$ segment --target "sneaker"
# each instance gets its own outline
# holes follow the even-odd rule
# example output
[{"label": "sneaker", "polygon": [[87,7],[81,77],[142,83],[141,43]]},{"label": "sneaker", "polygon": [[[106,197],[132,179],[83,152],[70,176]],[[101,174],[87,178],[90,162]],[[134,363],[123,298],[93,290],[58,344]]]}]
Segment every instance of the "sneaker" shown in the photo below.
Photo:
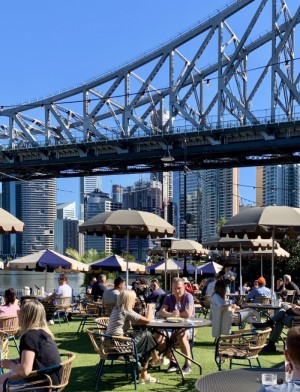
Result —
[{"label": "sneaker", "polygon": [[182,369],[182,374],[185,375],[190,373],[191,371],[192,373],[192,369],[190,365],[189,364],[185,364]]},{"label": "sneaker", "polygon": [[48,323],[50,325],[54,325],[54,320],[49,320]]},{"label": "sneaker", "polygon": [[168,373],[176,372],[180,370],[179,369],[176,363],[177,362],[170,362],[169,368],[167,370]]},{"label": "sneaker", "polygon": [[275,353],[276,351],[276,346],[274,342],[270,341],[269,341],[267,345],[263,347],[262,352],[270,352]]}]

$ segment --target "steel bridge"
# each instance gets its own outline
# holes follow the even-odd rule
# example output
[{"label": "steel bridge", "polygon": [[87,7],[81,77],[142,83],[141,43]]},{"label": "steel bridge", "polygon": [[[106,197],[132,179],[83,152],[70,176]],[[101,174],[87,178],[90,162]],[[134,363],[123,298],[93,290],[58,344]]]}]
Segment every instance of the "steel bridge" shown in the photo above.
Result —
[{"label": "steel bridge", "polygon": [[162,45],[122,66],[74,88],[30,102],[0,108],[0,181],[10,181],[16,178],[27,180],[47,178],[179,170],[187,166],[191,169],[198,169],[300,163],[300,36],[299,32],[300,6],[291,1],[294,9],[289,8],[288,0],[236,0],[210,18],[199,23]]}]

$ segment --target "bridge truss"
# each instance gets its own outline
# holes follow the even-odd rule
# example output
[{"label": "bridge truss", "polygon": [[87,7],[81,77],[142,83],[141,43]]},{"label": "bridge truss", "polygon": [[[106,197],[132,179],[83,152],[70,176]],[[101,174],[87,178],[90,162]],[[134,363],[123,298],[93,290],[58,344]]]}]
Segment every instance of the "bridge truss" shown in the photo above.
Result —
[{"label": "bridge truss", "polygon": [[[86,83],[66,91],[24,104],[0,108],[0,181],[10,181],[13,176],[24,179],[161,171],[180,170],[187,164],[192,169],[246,166],[262,164],[290,163],[299,162],[300,128],[300,36],[299,32],[300,6],[291,11],[286,0],[236,0],[208,20],[199,23],[177,37],[128,63]],[[171,156],[176,160],[163,163],[160,158]]]}]

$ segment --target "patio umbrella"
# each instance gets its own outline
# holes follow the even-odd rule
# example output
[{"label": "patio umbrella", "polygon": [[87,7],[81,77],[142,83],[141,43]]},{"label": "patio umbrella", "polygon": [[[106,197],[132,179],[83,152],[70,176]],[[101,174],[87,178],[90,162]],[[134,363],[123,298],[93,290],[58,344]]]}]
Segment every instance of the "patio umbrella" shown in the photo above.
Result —
[{"label": "patio umbrella", "polygon": [[[127,264],[127,260],[118,255],[112,255],[106,257],[102,259],[89,264],[89,266],[88,264],[89,270],[94,270],[92,271],[98,270],[113,271],[126,272]],[[144,265],[134,262],[130,262],[129,261],[128,266],[129,271],[133,272],[142,273],[146,271],[146,267]]]},{"label": "patio umbrella", "polygon": [[[168,249],[168,254],[181,256],[182,255],[206,255],[208,254],[208,250],[204,248],[203,248],[201,244],[193,240],[181,239],[179,239],[175,241],[172,241],[171,248]],[[163,254],[163,250],[160,245],[160,243],[159,243],[147,253],[150,255],[156,255]]]},{"label": "patio umbrella", "polygon": [[[68,272],[83,272],[88,271],[88,265],[68,257],[60,254],[57,252],[47,249],[19,258],[9,261],[7,265],[9,269],[23,269],[21,270],[30,269],[34,269],[36,270],[45,269],[45,274],[47,271]],[[45,280],[45,290],[46,288],[46,278]]]},{"label": "patio umbrella", "polygon": [[[91,218],[78,227],[81,233],[85,233],[89,235],[115,235],[119,237],[127,236],[127,255],[129,252],[129,237],[146,237],[150,235],[151,237],[166,236],[173,236],[175,233],[175,227],[157,215],[145,211],[129,210],[119,210],[115,211],[103,212]],[[126,281],[126,285],[128,285],[128,269],[129,265],[127,259]]]},{"label": "patio umbrella", "polygon": [[201,266],[197,267],[197,273],[204,274],[204,273],[209,274],[215,274],[221,271],[223,267],[223,266],[218,263],[214,262],[210,262],[206,263]]},{"label": "patio umbrella", "polygon": [[11,233],[23,232],[24,230],[24,223],[12,215],[12,214],[1,208],[0,209],[0,234]]},{"label": "patio umbrella", "polygon": [[258,207],[248,208],[236,215],[226,223],[224,225],[221,229],[221,236],[228,234],[233,235],[237,234],[239,236],[247,233],[249,238],[254,238],[260,235],[263,237],[267,237],[272,236],[272,261],[271,284],[272,295],[274,292],[274,264],[275,238],[282,238],[286,235],[292,238],[297,238],[300,234],[300,209],[286,206],[268,206],[266,207]]},{"label": "patio umbrella", "polygon": [[[182,272],[184,267],[183,263],[177,260],[171,259],[167,259],[167,263],[163,262],[165,261],[160,261],[150,266],[146,267],[146,272],[153,274],[158,272],[165,271],[165,267],[167,267],[167,272]],[[194,273],[195,269],[193,266],[189,265],[188,264],[187,269],[188,273],[190,274]]]},{"label": "patio umbrella", "polygon": [[[231,249],[239,251],[239,258],[240,286],[240,290],[242,290],[242,255],[244,254],[244,250],[248,251],[258,249],[272,249],[272,238],[266,238],[268,239],[263,238],[259,235],[254,238],[249,238],[246,233],[240,238],[236,235],[233,237],[231,237],[227,234],[226,236],[222,237],[218,235],[212,237],[203,243],[204,246],[220,250]],[[274,246],[278,247],[279,245],[276,241]]]}]

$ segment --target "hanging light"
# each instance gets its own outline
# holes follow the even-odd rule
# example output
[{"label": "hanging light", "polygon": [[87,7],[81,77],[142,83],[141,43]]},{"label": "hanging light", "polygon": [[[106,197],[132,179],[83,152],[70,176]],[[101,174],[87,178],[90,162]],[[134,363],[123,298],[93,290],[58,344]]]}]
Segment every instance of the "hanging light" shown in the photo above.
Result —
[{"label": "hanging light", "polygon": [[287,59],[285,62],[285,68],[288,69],[289,69],[289,62]]},{"label": "hanging light", "polygon": [[175,158],[171,156],[169,149],[169,146],[167,146],[167,150],[165,154],[161,159],[162,162],[172,162],[176,159]]},{"label": "hanging light", "polygon": [[207,87],[211,86],[210,85],[210,79],[207,79],[206,82]]}]

